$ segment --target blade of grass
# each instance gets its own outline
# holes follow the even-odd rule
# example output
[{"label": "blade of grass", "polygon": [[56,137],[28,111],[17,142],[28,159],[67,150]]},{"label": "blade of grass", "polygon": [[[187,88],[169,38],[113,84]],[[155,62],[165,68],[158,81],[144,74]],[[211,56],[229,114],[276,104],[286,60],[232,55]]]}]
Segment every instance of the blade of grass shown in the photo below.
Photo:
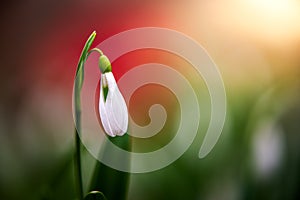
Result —
[{"label": "blade of grass", "polygon": [[80,94],[83,83],[84,77],[84,64],[87,58],[88,52],[95,38],[96,34],[95,30],[89,37],[85,44],[80,57],[77,67],[74,85],[74,95],[75,117],[75,132],[74,130],[75,136],[75,171],[77,179],[77,185],[78,195],[79,199],[83,199],[83,187],[82,183],[81,164],[81,143],[79,133],[80,135],[81,127],[81,105]]}]

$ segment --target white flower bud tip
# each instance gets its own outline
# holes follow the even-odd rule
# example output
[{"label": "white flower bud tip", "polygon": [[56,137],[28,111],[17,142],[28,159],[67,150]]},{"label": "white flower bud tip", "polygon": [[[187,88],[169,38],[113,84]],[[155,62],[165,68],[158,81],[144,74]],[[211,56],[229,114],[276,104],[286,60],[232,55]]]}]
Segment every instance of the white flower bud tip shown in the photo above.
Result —
[{"label": "white flower bud tip", "polygon": [[[118,88],[117,84],[113,75],[112,72],[108,72],[101,75],[100,84],[100,90],[99,109],[100,117],[103,127],[105,131],[109,136],[114,137],[117,135],[120,136],[124,135],[127,131],[128,123],[128,112],[126,104],[124,99]],[[105,101],[105,97],[104,88],[107,87],[108,89],[107,95]]]}]

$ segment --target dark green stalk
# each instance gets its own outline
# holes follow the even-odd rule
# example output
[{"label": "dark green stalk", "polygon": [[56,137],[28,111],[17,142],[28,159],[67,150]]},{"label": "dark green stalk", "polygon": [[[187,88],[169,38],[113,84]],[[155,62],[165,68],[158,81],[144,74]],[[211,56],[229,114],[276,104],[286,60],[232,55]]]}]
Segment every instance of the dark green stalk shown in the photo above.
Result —
[{"label": "dark green stalk", "polygon": [[81,165],[81,144],[79,136],[76,127],[75,129],[75,146],[76,144],[75,153],[75,171],[77,179],[77,183],[78,193],[79,199],[83,199],[83,186],[82,182]]},{"label": "dark green stalk", "polygon": [[[126,200],[128,195],[129,177],[129,173],[116,170],[109,167],[105,165],[98,161],[97,161],[89,189],[92,191],[94,190],[101,191],[105,195],[108,200]],[[116,152],[111,149],[105,144],[104,145],[101,152],[101,156],[108,156],[112,159],[121,160],[125,168],[129,168],[130,162],[130,157],[125,157],[121,152]],[[120,137],[109,137],[109,140],[121,148],[127,151],[131,151],[131,144],[130,135],[126,134]]]}]

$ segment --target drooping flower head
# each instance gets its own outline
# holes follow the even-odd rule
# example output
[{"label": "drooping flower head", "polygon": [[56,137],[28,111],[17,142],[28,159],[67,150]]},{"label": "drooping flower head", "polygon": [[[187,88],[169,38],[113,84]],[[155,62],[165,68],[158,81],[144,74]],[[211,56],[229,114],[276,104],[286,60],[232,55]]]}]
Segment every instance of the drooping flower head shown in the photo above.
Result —
[{"label": "drooping flower head", "polygon": [[126,104],[124,99],[118,87],[115,79],[111,70],[111,65],[109,59],[105,55],[101,55],[99,59],[99,67],[101,72],[100,83],[100,88],[99,109],[100,119],[104,129],[107,134],[112,137],[124,135],[127,131],[128,125],[128,112]]}]

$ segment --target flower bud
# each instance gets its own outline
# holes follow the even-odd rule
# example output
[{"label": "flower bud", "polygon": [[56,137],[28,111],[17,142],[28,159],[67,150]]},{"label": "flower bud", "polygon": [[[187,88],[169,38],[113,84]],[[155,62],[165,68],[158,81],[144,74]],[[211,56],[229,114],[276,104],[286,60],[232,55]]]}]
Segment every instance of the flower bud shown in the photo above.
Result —
[{"label": "flower bud", "polygon": [[106,73],[107,72],[111,72],[112,70],[111,64],[108,58],[106,57],[108,56],[102,55],[101,55],[99,59],[99,68],[102,74]]},{"label": "flower bud", "polygon": [[126,104],[124,99],[118,88],[117,84],[113,75],[111,71],[106,73],[102,74],[101,73],[100,88],[99,111],[100,117],[103,127],[105,131],[109,136],[114,137],[117,135],[120,136],[124,135],[127,131],[128,125],[128,112]]}]

